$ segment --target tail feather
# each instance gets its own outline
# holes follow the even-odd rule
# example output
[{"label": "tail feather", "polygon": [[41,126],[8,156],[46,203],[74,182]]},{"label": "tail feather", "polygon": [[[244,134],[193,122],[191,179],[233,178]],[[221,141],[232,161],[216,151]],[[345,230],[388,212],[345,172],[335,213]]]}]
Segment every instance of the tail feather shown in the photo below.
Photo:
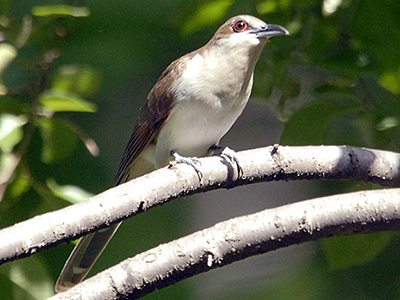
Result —
[{"label": "tail feather", "polygon": [[90,234],[82,238],[74,249],[66,263],[56,284],[56,291],[59,292],[65,291],[79,283],[83,280],[107,245],[109,241],[117,230],[121,223],[119,223]]},{"label": "tail feather", "polygon": [[[119,223],[109,227],[87,235],[83,237],[75,247],[70,256],[65,264],[56,284],[55,288],[58,293],[69,289],[84,280],[84,279],[109,242],[121,223]],[[140,154],[136,156],[134,163],[128,163],[123,159],[123,171],[119,172],[117,178],[117,184],[121,184],[130,180],[141,176],[155,170],[155,163],[154,159],[155,155],[155,146],[150,144],[145,147]]]}]

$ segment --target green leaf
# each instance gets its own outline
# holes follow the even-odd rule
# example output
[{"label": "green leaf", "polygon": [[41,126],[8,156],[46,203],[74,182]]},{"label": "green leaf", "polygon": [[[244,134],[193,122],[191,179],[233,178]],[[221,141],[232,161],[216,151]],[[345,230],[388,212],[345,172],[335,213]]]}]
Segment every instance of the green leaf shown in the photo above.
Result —
[{"label": "green leaf", "polygon": [[338,118],[341,114],[341,108],[337,105],[325,102],[314,102],[310,104],[302,107],[295,112],[286,124],[283,134],[282,134],[280,143],[286,145],[309,145],[324,144],[326,141],[327,130],[334,120]]},{"label": "green leaf", "polygon": [[258,13],[261,14],[266,14],[275,12],[277,10],[278,4],[276,0],[267,0],[269,1],[264,1],[258,4],[257,4],[256,8]]},{"label": "green leaf", "polygon": [[367,75],[363,75],[359,80],[356,85],[354,89],[358,97],[364,100],[368,106],[376,110],[381,114],[385,116],[400,116],[400,96],[394,94],[386,89],[380,85],[375,76]]},{"label": "green leaf", "polygon": [[43,118],[40,125],[40,129],[43,140],[43,144],[42,161],[46,163],[52,163],[55,161],[60,160],[70,155],[76,146],[79,139],[77,134],[70,129],[62,122],[54,118]]},{"label": "green leaf", "polygon": [[17,49],[13,46],[7,43],[1,43],[0,46],[0,96],[6,95],[8,91],[6,86],[3,84],[2,80],[2,76],[4,72],[11,63],[17,57],[18,53]]},{"label": "green leaf", "polygon": [[26,116],[22,115],[21,116],[17,116],[10,114],[0,114],[0,149],[5,152],[10,153],[15,145],[16,145],[22,140],[23,136],[23,130],[22,126],[26,124],[27,120]]},{"label": "green leaf", "polygon": [[16,198],[20,196],[27,191],[28,191],[32,184],[31,178],[29,173],[23,166],[20,168],[18,168],[14,174],[15,175],[15,179],[11,183],[8,188],[9,188],[9,192],[11,196],[11,197]]},{"label": "green leaf", "polygon": [[226,13],[229,7],[233,4],[233,0],[219,0],[215,1],[211,1],[203,5],[197,10],[193,16],[186,21],[182,28],[183,35],[188,35],[216,22],[222,18]]},{"label": "green leaf", "polygon": [[51,90],[55,90],[59,92],[70,92],[76,94],[81,97],[85,98],[91,96],[98,90],[100,82],[100,77],[98,73],[92,68],[88,66],[84,66],[75,64],[68,64],[60,67],[55,74],[51,82]]},{"label": "green leaf", "polygon": [[2,112],[2,114],[6,113],[14,115],[20,115],[25,114],[30,111],[28,110],[30,109],[29,105],[25,104],[19,102],[14,99],[7,96],[5,96],[1,98],[0,105],[0,112]]},{"label": "green leaf", "polygon": [[54,112],[68,111],[79,112],[94,112],[97,110],[97,106],[93,103],[83,99],[77,95],[73,93],[61,91],[53,90],[47,90],[42,93],[39,97],[39,102],[46,108]]},{"label": "green leaf", "polygon": [[380,76],[379,81],[382,86],[389,91],[395,94],[400,94],[400,68],[396,71],[392,71],[388,70],[386,71]]},{"label": "green leaf", "polygon": [[71,203],[72,204],[78,203],[84,201],[85,201],[94,195],[84,190],[77,186],[67,185],[61,186],[63,185],[58,185],[54,179],[48,179],[47,181],[47,185],[50,190],[54,193],[54,195]]},{"label": "green leaf", "polygon": [[46,299],[54,294],[54,283],[45,265],[42,261],[39,256],[31,256],[30,258],[15,261],[3,266],[0,269],[0,274],[9,280],[0,280],[0,290],[9,289],[13,290],[14,299],[20,299],[33,300]]},{"label": "green leaf", "polygon": [[381,131],[382,131],[394,128],[399,126],[400,122],[400,121],[399,117],[386,117],[377,125],[377,129]]},{"label": "green leaf", "polygon": [[344,115],[346,116],[340,116],[331,123],[327,130],[326,138],[325,139],[325,143],[329,144],[340,145],[349,145],[359,147],[364,147],[370,144],[369,139],[371,135],[371,130],[372,130],[370,122],[365,121],[361,119],[351,117]]},{"label": "green leaf", "polygon": [[18,54],[18,52],[16,48],[10,44],[6,43],[1,43],[0,46],[0,75],[2,75],[4,71],[8,66],[16,57]]},{"label": "green leaf", "polygon": [[80,7],[69,5],[47,5],[45,6],[34,6],[31,11],[33,15],[38,17],[61,16],[83,17],[87,17],[90,15],[90,11],[88,7]]},{"label": "green leaf", "polygon": [[383,233],[366,234],[331,238],[321,241],[322,250],[326,258],[328,265],[331,270],[337,270],[351,268],[351,267],[364,265],[374,260],[377,256],[383,252],[392,240],[395,234],[388,232],[381,232]]},{"label": "green leaf", "polygon": [[5,176],[2,174],[10,173],[10,169],[11,171],[13,167],[14,168],[17,157],[16,156],[14,153],[1,153],[0,151],[0,175]]}]

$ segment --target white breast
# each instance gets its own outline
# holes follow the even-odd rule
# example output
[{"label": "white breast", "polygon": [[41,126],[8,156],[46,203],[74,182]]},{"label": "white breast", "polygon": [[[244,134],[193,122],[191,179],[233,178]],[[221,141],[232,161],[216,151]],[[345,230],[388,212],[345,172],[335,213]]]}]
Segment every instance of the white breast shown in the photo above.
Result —
[{"label": "white breast", "polygon": [[156,151],[156,163],[157,167],[165,165],[169,162],[171,149],[177,151],[181,156],[204,156],[211,145],[218,144],[220,140],[232,126],[243,110],[251,93],[254,67],[259,55],[249,55],[249,53],[238,53],[237,48],[233,56],[226,52],[220,52],[214,48],[211,55],[208,51],[202,52],[192,57],[182,75],[173,86],[175,97],[172,110],[157,138]]}]

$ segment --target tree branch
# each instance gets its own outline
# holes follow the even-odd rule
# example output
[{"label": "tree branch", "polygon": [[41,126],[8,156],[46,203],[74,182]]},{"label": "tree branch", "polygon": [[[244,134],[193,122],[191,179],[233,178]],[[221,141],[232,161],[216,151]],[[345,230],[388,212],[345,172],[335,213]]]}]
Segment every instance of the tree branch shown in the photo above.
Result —
[{"label": "tree branch", "polygon": [[196,172],[188,165],[180,164],[158,170],[142,177],[106,191],[84,202],[57,211],[44,214],[22,222],[0,231],[0,264],[18,258],[29,256],[43,249],[52,247],[64,241],[71,240],[114,223],[143,212],[154,206],[163,204],[182,195],[198,193],[220,188],[230,188],[255,182],[278,180],[327,178],[332,179],[346,179],[361,180],[391,186],[399,186],[400,179],[399,172],[400,155],[392,152],[342,146],[288,147],[275,146],[245,151],[237,153],[243,173],[241,177],[237,178],[236,166],[222,157],[201,158],[202,183],[200,183]]},{"label": "tree branch", "polygon": [[111,268],[106,270],[63,293],[51,297],[52,300],[73,299],[136,299],[158,289],[171,285],[184,279],[215,268],[224,266],[251,256],[264,253],[291,245],[332,236],[400,229],[399,204],[400,189],[366,191],[332,196],[305,201],[273,209],[269,209],[250,215],[240,217],[223,222],[209,228],[157,247],[126,260]]}]

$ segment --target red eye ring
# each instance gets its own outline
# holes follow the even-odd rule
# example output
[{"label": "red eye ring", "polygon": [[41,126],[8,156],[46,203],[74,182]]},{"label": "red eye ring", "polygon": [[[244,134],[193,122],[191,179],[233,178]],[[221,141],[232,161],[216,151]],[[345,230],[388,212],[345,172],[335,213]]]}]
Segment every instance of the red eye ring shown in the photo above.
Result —
[{"label": "red eye ring", "polygon": [[238,19],[231,25],[232,29],[236,32],[242,32],[248,29],[248,24],[245,20],[239,19]]}]

